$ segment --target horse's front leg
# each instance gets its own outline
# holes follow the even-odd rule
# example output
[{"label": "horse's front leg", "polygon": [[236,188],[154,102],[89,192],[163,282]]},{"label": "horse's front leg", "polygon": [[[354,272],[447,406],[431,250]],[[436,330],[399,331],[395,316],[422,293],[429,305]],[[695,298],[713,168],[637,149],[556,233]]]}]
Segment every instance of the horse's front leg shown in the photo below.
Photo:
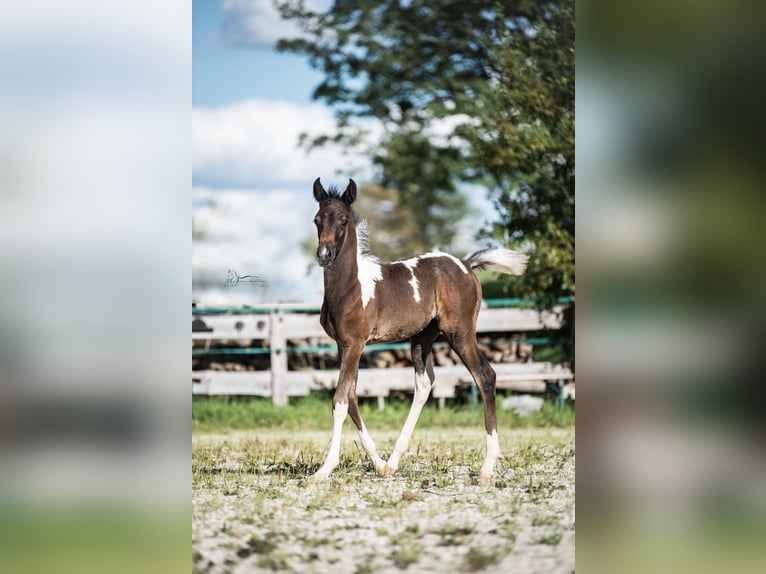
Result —
[{"label": "horse's front leg", "polygon": [[362,444],[378,470],[383,467],[385,463],[377,454],[374,444],[369,436],[359,413],[355,388],[357,379],[359,362],[364,345],[363,341],[352,345],[343,346],[339,345],[339,353],[341,362],[339,377],[333,400],[333,432],[330,446],[324,465],[312,476],[313,480],[325,480],[339,463],[342,426],[346,416],[350,413],[359,433]]}]

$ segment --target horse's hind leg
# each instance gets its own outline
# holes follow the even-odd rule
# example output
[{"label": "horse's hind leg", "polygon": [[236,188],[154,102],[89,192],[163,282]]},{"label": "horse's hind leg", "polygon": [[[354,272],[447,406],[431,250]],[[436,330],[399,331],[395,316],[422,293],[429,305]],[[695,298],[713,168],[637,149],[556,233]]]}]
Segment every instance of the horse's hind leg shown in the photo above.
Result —
[{"label": "horse's hind leg", "polygon": [[485,460],[480,470],[480,478],[489,478],[493,476],[495,463],[500,454],[499,442],[497,433],[496,410],[496,374],[485,357],[480,353],[476,340],[475,332],[473,331],[462,333],[445,333],[450,345],[460,357],[470,372],[481,394],[484,409],[485,425],[487,436],[487,447]]},{"label": "horse's hind leg", "polygon": [[348,412],[357,429],[361,443],[365,451],[372,462],[379,475],[385,475],[385,462],[378,454],[374,443],[368,432],[359,412],[356,392],[355,387],[350,397]]},{"label": "horse's hind leg", "polygon": [[394,474],[398,469],[400,458],[408,448],[409,442],[423,407],[427,400],[434,382],[435,378],[431,353],[433,343],[439,334],[439,327],[435,320],[420,333],[411,338],[411,351],[412,359],[415,370],[415,385],[412,406],[393,451],[382,473],[390,475]]}]

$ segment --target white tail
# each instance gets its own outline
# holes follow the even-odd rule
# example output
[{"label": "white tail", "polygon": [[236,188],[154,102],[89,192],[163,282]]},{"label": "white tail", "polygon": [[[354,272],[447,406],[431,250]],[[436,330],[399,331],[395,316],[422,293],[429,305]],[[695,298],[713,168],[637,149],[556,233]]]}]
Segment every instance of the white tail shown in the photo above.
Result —
[{"label": "white tail", "polygon": [[486,270],[515,275],[520,275],[524,273],[527,266],[528,256],[521,253],[503,248],[488,248],[471,254],[464,259],[469,264],[472,269]]}]

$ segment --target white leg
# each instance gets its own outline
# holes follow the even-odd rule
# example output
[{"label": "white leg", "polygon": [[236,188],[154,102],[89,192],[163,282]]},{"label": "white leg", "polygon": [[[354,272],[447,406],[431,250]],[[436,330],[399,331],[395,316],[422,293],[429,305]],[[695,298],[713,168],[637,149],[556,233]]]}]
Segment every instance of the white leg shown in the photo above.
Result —
[{"label": "white leg", "polygon": [[494,474],[494,466],[500,454],[498,435],[496,430],[493,430],[492,434],[487,434],[487,442],[486,457],[480,471],[480,478],[491,478]]},{"label": "white leg", "polygon": [[341,436],[342,426],[348,412],[348,403],[337,402],[333,410],[333,431],[331,443],[325,462],[321,468],[312,476],[312,480],[319,481],[326,479],[339,463]]},{"label": "white leg", "polygon": [[398,469],[400,458],[408,448],[409,442],[422,409],[428,398],[431,387],[431,382],[426,373],[416,374],[413,401],[411,408],[402,430],[391,455],[384,469],[385,474],[391,475],[395,473]]},{"label": "white leg", "polygon": [[360,440],[365,451],[370,459],[373,463],[376,470],[379,474],[384,474],[385,465],[386,465],[385,461],[381,458],[377,452],[376,447],[363,422],[359,433]]}]

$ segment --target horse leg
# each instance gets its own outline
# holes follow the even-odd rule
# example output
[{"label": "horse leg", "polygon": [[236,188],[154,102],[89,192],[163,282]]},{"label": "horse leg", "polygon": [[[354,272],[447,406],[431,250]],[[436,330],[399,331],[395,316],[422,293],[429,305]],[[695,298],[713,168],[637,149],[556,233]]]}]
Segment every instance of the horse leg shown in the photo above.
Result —
[{"label": "horse leg", "polygon": [[486,458],[480,470],[480,478],[491,478],[494,473],[494,466],[500,454],[496,417],[496,374],[485,357],[480,353],[476,340],[475,332],[471,330],[470,332],[445,334],[451,346],[459,356],[470,372],[479,390],[483,402],[487,439]]},{"label": "horse leg", "polygon": [[372,462],[377,473],[384,476],[385,461],[379,456],[374,443],[368,432],[360,414],[357,399],[355,387],[350,397],[348,412],[357,429],[358,434],[362,445],[365,451]]},{"label": "horse leg", "polygon": [[[356,401],[355,387],[358,371],[359,362],[364,344],[360,343],[342,350],[339,344],[339,353],[341,363],[339,377],[333,399],[333,432],[330,447],[323,466],[312,476],[312,480],[319,481],[326,479],[339,463],[342,426],[349,411],[358,412]],[[353,400],[353,407],[349,406]]]},{"label": "horse leg", "polygon": [[409,442],[423,407],[427,400],[434,382],[435,378],[431,353],[433,343],[439,334],[439,326],[434,320],[427,328],[411,338],[411,352],[413,364],[415,371],[415,380],[413,400],[410,411],[390,457],[381,473],[383,475],[393,475],[398,469],[400,458],[408,448]]}]

